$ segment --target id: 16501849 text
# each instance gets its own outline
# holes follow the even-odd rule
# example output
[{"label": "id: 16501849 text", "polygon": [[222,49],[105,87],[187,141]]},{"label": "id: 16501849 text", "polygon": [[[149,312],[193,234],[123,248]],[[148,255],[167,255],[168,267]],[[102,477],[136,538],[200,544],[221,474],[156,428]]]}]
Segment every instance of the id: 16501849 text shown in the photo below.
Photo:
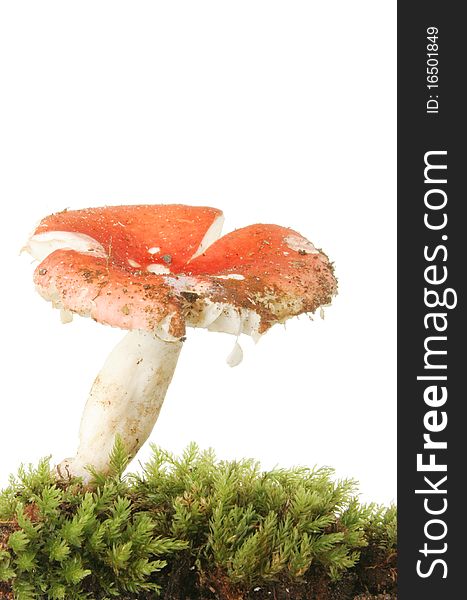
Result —
[{"label": "id: 16501849 text", "polygon": [[433,26],[429,26],[426,31],[427,36],[426,51],[426,84],[429,96],[426,105],[426,110],[427,114],[438,114],[439,110],[439,97],[438,93],[439,83],[439,63],[438,28]]}]

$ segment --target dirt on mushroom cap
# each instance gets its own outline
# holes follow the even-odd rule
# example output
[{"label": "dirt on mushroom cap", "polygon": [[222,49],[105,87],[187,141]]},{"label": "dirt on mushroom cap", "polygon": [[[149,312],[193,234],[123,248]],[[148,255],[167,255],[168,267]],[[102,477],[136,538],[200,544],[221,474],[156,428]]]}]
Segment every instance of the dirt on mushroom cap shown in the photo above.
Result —
[{"label": "dirt on mushroom cap", "polygon": [[318,307],[328,305],[338,290],[333,265],[325,254],[314,247],[312,243],[295,231],[278,225],[256,224],[229,233],[213,243],[203,255],[190,262],[188,266],[190,275],[203,277],[211,275],[211,281],[215,278],[215,288],[210,296],[211,300],[231,304],[239,308],[246,308],[254,311],[261,316],[260,334],[276,322],[282,322],[291,317],[306,312],[314,312]]},{"label": "dirt on mushroom cap", "polygon": [[98,258],[68,250],[58,250],[49,255],[36,269],[34,279],[38,291],[45,299],[49,300],[58,308],[63,308],[81,315],[90,317],[102,323],[125,329],[157,330],[160,323],[167,319],[167,332],[177,339],[185,334],[185,325],[181,313],[181,303],[172,290],[159,276],[146,272],[129,273],[118,268],[106,259]]},{"label": "dirt on mushroom cap", "polygon": [[274,324],[305,312],[314,312],[318,307],[329,304],[337,290],[333,267],[327,256],[296,231],[276,225],[255,224],[227,234],[199,253],[206,232],[222,213],[216,209],[175,205],[114,207],[57,213],[43,220],[36,232],[70,231],[89,236],[103,246],[109,256],[104,258],[67,249],[57,250],[48,256],[36,270],[35,281],[40,293],[57,306],[117,327],[155,331],[162,323],[172,337],[182,337],[185,332],[185,320],[190,324],[190,314],[202,312],[207,303],[214,303],[238,311],[238,315],[257,315],[257,332],[261,334]]}]

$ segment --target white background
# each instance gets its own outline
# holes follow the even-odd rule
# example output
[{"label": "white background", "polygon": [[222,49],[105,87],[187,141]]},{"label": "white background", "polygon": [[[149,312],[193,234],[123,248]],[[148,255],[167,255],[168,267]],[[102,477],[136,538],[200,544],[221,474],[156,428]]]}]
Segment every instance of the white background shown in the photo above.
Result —
[{"label": "white background", "polygon": [[[0,487],[21,461],[33,462],[50,453],[55,461],[74,454],[81,411],[95,375],[122,332],[79,318],[63,327],[56,312],[33,291],[31,258],[18,252],[39,218],[60,209],[127,203],[181,203],[211,205],[225,210],[225,231],[259,221],[293,227],[326,251],[335,263],[341,292],[323,320],[303,317],[275,327],[255,346],[249,338],[243,339],[244,362],[233,370],[224,362],[235,341],[230,335],[190,331],[160,417],[150,440],[179,453],[191,439],[214,448],[220,458],[255,456],[266,467],[300,464],[334,466],[338,477],[357,477],[364,501],[390,502],[396,495],[395,280],[395,8],[394,2],[354,1],[311,1],[69,2],[4,2],[0,15],[1,96],[0,131],[2,373],[0,455]],[[148,457],[147,444],[138,457]]]}]

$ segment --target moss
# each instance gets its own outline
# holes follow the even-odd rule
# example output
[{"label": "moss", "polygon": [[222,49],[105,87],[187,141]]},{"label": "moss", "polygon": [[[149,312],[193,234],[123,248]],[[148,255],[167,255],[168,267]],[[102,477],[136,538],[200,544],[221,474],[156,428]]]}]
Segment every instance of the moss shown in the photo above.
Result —
[{"label": "moss", "polygon": [[[179,459],[157,447],[141,475],[123,475],[128,461],[122,444],[117,440],[111,457],[112,471],[107,477],[94,472],[92,485],[85,487],[80,480],[55,481],[47,459],[35,467],[21,468],[0,497],[0,597],[61,599],[148,598],[230,598],[271,597],[271,590],[289,590],[283,598],[345,598],[367,590],[377,592],[393,591],[395,585],[396,509],[359,504],[355,482],[348,480],[334,481],[332,469],[294,468],[262,472],[257,462],[250,460],[229,462],[217,461],[211,451],[202,452],[192,444]],[[377,563],[387,577],[373,582],[367,575]],[[338,589],[346,590],[347,596],[339,595]]]}]

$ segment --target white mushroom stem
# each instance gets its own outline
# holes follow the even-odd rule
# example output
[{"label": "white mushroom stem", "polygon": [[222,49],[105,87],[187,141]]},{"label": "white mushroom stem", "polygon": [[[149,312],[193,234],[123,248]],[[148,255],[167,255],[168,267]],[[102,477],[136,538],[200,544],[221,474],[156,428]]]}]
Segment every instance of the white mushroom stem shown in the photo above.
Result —
[{"label": "white mushroom stem", "polygon": [[59,475],[64,477],[79,476],[89,481],[90,476],[86,468],[90,464],[100,473],[108,470],[109,455],[113,447],[116,436],[120,436],[130,456],[134,456],[149,436],[155,424],[174,372],[182,345],[182,341],[164,341],[147,332],[139,331],[130,331],[111,353],[94,382],[82,416],[78,451],[75,458],[64,460],[57,468]]}]

